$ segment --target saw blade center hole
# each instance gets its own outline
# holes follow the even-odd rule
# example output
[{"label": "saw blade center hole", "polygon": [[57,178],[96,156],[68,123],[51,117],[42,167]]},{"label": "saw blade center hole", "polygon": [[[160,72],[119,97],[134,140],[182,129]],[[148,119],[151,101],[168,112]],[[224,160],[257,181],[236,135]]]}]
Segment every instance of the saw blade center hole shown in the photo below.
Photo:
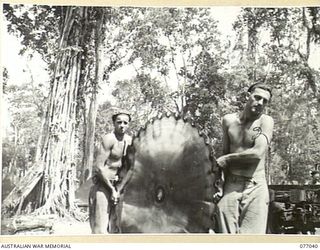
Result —
[{"label": "saw blade center hole", "polygon": [[160,203],[164,201],[165,197],[165,191],[163,187],[162,186],[158,186],[156,189],[155,194],[155,198],[156,202]]}]

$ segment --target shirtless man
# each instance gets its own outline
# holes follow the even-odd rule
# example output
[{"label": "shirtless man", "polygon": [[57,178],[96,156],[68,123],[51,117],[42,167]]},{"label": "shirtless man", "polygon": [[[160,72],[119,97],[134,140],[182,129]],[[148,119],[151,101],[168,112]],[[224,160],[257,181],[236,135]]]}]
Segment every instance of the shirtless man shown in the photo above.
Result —
[{"label": "shirtless man", "polygon": [[253,85],[248,89],[249,95],[248,100],[242,112],[224,115],[222,123],[223,129],[223,155],[217,159],[218,165],[224,169],[226,180],[224,186],[224,195],[218,204],[219,210],[219,233],[239,233],[262,234],[266,233],[269,196],[265,173],[265,159],[272,136],[274,123],[270,116],[263,114],[264,109],[269,102],[272,96],[271,91],[267,86],[258,83]]},{"label": "shirtless man", "polygon": [[114,125],[114,131],[104,136],[94,165],[93,174],[93,178],[94,186],[91,188],[89,196],[89,214],[91,230],[93,234],[103,234],[109,231],[108,226],[110,227],[110,211],[112,206],[116,205],[119,200],[119,190],[117,190],[115,184],[119,179],[118,172],[122,165],[122,157],[126,154],[127,148],[132,143],[132,138],[126,134],[127,129],[131,120],[131,116],[128,112],[121,110],[113,115],[112,118]]}]

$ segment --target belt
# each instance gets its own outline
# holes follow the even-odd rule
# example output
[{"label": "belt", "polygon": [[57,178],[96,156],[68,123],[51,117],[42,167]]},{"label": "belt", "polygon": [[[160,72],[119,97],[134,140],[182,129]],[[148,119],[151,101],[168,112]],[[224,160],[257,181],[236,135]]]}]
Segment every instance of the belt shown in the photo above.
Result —
[{"label": "belt", "polygon": [[[93,175],[92,180],[94,184],[99,184],[106,185],[98,176],[94,176]],[[119,180],[112,180],[112,179],[108,181],[114,186],[116,186],[119,182]]]},{"label": "belt", "polygon": [[233,174],[229,173],[228,172],[227,179],[232,181],[235,182],[249,182],[256,183],[253,177],[249,177],[238,175]]}]

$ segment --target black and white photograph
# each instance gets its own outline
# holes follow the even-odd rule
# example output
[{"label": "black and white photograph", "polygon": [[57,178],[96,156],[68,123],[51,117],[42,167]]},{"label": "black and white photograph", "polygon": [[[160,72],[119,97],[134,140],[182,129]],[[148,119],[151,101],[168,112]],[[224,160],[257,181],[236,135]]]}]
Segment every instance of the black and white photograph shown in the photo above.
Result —
[{"label": "black and white photograph", "polygon": [[197,7],[133,6],[87,6],[2,3],[1,52],[2,72],[1,121],[2,158],[1,195],[1,235],[30,236],[48,236],[71,235],[80,236],[103,235],[194,234],[215,237],[223,235],[309,235],[314,240],[320,232],[320,6],[201,6]]}]

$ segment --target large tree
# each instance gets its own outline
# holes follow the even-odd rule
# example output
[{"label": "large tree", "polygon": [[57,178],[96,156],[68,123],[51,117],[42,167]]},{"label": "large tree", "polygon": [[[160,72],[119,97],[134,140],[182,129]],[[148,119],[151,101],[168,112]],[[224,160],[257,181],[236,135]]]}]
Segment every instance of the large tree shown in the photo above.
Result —
[{"label": "large tree", "polygon": [[[28,205],[30,199],[33,208],[39,208],[38,212],[45,213],[57,212],[61,214],[66,210],[70,210],[74,205],[74,186],[77,170],[81,171],[80,179],[81,183],[87,179],[84,173],[91,172],[94,150],[94,138],[97,110],[97,93],[102,82],[108,80],[110,73],[123,64],[118,58],[122,40],[119,34],[119,24],[122,18],[129,14],[130,9],[90,7],[81,7],[5,5],[5,14],[9,23],[8,30],[21,38],[23,47],[21,53],[37,51],[48,64],[49,73],[51,77],[49,103],[40,135],[37,155],[33,169],[29,174],[7,199],[4,205],[19,211]],[[25,185],[26,183],[30,184],[21,199],[16,199],[19,194],[21,185]],[[36,197],[31,197],[33,192],[39,193]],[[32,178],[33,174],[37,178]]]},{"label": "large tree", "polygon": [[[49,57],[52,68],[50,88],[47,108],[43,130],[41,131],[42,137],[41,143],[39,143],[39,153],[34,165],[30,170],[26,177],[21,181],[5,200],[3,204],[5,208],[8,208],[18,213],[29,205],[39,213],[57,213],[61,215],[69,211],[73,211],[74,205],[74,187],[76,140],[77,110],[78,99],[81,94],[80,87],[83,83],[83,70],[87,63],[84,53],[87,45],[86,38],[91,33],[87,31],[87,26],[92,15],[91,9],[86,7],[62,7],[50,8],[34,6],[31,10],[34,9],[36,14],[28,10],[23,13],[24,20],[30,20],[31,23],[38,20],[39,18],[44,26],[36,25],[38,29],[44,28],[40,34],[44,36],[53,35],[45,29],[53,29],[46,22],[41,15],[51,16],[50,21],[57,17],[58,22],[53,26],[61,28],[56,32],[59,36],[56,49],[52,50],[49,54],[42,50],[49,48],[48,44],[37,46],[35,44],[35,39],[29,39],[26,29],[30,27],[31,24],[25,23],[26,27],[21,28],[22,23],[16,25],[20,28],[27,47],[33,46],[42,53],[44,59]],[[13,12],[18,10],[7,5],[5,9],[9,20],[20,20]],[[98,32],[99,31],[91,28],[91,32]],[[48,42],[48,38],[40,41]],[[99,27],[95,23],[94,28]],[[32,34],[35,32],[28,32]]]}]

